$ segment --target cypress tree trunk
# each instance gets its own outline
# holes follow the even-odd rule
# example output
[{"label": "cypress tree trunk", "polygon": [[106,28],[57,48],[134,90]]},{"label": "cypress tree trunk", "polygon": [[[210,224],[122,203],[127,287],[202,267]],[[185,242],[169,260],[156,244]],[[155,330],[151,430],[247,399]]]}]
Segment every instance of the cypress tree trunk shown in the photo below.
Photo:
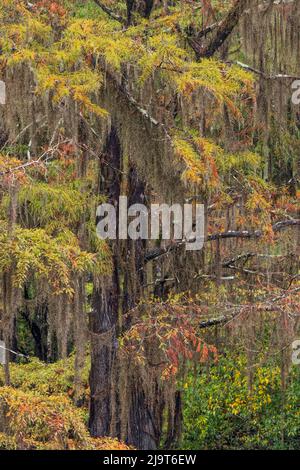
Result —
[{"label": "cypress tree trunk", "polygon": [[[91,434],[96,437],[110,435],[110,430],[113,400],[112,392],[113,367],[116,349],[116,338],[117,330],[119,294],[118,265],[118,241],[112,243],[113,261],[113,271],[110,277],[102,278],[99,286],[95,285],[95,289],[93,299],[93,309],[90,320],[90,327],[92,336],[91,341],[91,361],[90,384],[91,394],[89,426]],[[102,192],[108,194],[110,203],[116,205],[120,194],[120,144],[115,129],[113,128],[108,138],[106,151],[104,157],[103,173],[105,188],[100,188]]]},{"label": "cypress tree trunk", "polygon": [[[134,365],[124,366],[122,356],[118,350],[118,336],[131,326],[131,317],[127,314],[138,302],[142,295],[142,287],[145,282],[144,276],[143,265],[146,246],[144,241],[118,240],[110,242],[113,255],[113,270],[111,276],[101,279],[100,285],[95,284],[92,315],[90,319],[91,339],[91,366],[90,379],[91,397],[89,426],[92,436],[99,437],[108,435],[122,439],[140,449],[156,449],[159,442],[161,431],[160,419],[161,409],[156,406],[150,405],[144,383]],[[121,185],[126,189],[129,205],[137,203],[145,203],[144,185],[138,178],[135,168],[128,164],[128,168],[123,168],[126,164],[121,158],[121,151],[116,129],[112,128],[108,139],[101,172],[102,181],[101,194],[108,194],[108,201],[117,208]],[[126,388],[123,381],[125,376]],[[157,404],[160,403],[158,394]]]}]

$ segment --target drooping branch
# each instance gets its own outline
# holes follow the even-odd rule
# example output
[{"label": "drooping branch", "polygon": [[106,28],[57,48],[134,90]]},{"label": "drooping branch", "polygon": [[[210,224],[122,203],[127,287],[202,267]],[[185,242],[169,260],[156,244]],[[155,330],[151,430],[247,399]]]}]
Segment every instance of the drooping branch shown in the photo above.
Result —
[{"label": "drooping branch", "polygon": [[[261,230],[257,230],[255,231],[230,231],[213,234],[207,236],[205,241],[214,241],[224,239],[230,239],[234,238],[249,239],[261,238],[264,232]],[[182,240],[170,243],[168,246],[151,250],[147,252],[144,259],[146,263],[162,256],[175,250],[179,247],[186,244],[186,240]],[[280,221],[276,223],[272,226],[273,232],[277,232],[288,227],[300,225],[300,219],[287,219],[289,220]],[[188,241],[191,242],[191,240]]]},{"label": "drooping branch", "polygon": [[[209,235],[207,238],[207,241],[212,241],[221,239],[242,238],[250,239],[251,238],[259,238],[263,236],[263,230],[257,230],[255,231],[231,231]],[[273,232],[277,232],[287,227],[300,225],[300,219],[287,219],[289,220],[280,221],[274,224],[272,227]]]},{"label": "drooping branch", "polygon": [[119,82],[113,74],[107,71],[106,73],[110,80],[114,85],[118,93],[125,98],[130,105],[139,113],[142,118],[147,120],[150,124],[161,129],[165,136],[168,141],[172,140],[167,127],[163,122],[159,121],[153,116],[144,108],[141,105],[129,92],[124,84],[120,84]]},{"label": "drooping branch", "polygon": [[130,104],[146,119],[152,124],[155,126],[163,126],[163,124],[158,121],[145,109],[141,107],[141,106],[136,100],[125,88],[120,86],[119,89],[121,93],[125,96]]}]

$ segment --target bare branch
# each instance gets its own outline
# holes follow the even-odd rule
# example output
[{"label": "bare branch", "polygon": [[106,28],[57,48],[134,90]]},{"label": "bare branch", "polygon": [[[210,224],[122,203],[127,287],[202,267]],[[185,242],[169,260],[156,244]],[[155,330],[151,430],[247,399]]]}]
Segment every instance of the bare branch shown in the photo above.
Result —
[{"label": "bare branch", "polygon": [[[255,231],[229,231],[221,233],[212,234],[207,236],[205,241],[214,241],[222,239],[230,239],[234,238],[251,239],[260,238],[264,235],[262,230],[257,230]],[[180,240],[180,241],[172,243],[165,247],[161,248],[157,248],[150,251],[145,255],[144,261],[149,262],[175,250],[179,247],[186,244],[186,240]],[[275,233],[279,231],[288,227],[300,225],[300,219],[292,219],[288,220],[280,221],[274,224],[272,228]]]},{"label": "bare branch", "polygon": [[236,62],[228,62],[231,64],[235,64],[239,66],[244,69],[261,76],[262,77],[267,80],[287,79],[290,80],[296,80],[300,78],[299,76],[287,74],[283,74],[279,73],[274,75],[268,75],[264,72],[253,67],[238,61],[234,61]]},{"label": "bare branch", "polygon": [[68,140],[65,140],[65,141],[57,143],[56,145],[48,149],[39,156],[36,160],[32,160],[27,162],[0,172],[0,177],[3,176],[17,172],[22,170],[24,171],[29,168],[35,166],[41,165],[43,164],[51,158],[52,158],[54,154],[58,149],[61,144],[68,142]]}]

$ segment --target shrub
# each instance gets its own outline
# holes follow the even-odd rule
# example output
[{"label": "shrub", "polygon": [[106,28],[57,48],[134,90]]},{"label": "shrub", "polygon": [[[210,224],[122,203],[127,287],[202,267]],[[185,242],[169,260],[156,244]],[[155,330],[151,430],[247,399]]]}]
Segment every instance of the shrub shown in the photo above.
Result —
[{"label": "shrub", "polygon": [[187,449],[300,449],[300,414],[299,407],[300,391],[299,370],[295,368],[290,372],[290,379],[284,394],[282,390],[280,368],[273,364],[258,366],[254,372],[252,392],[248,390],[246,358],[242,356],[234,356],[221,357],[219,363],[211,366],[210,371],[200,370],[196,377],[190,375],[184,384],[185,395],[184,406],[184,430],[182,446]]}]

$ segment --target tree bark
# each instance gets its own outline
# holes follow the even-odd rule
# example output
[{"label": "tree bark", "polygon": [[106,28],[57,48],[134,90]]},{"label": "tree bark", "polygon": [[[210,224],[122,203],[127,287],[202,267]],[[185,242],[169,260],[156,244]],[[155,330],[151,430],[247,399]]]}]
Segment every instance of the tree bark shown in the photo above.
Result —
[{"label": "tree bark", "polygon": [[[149,392],[138,367],[134,363],[124,365],[122,356],[118,350],[118,336],[131,327],[131,318],[127,313],[140,301],[142,294],[142,287],[145,283],[143,266],[146,247],[144,240],[116,240],[111,243],[113,256],[113,273],[102,280],[99,287],[96,282],[93,303],[93,309],[90,320],[91,340],[91,363],[90,382],[91,394],[89,428],[92,436],[97,437],[109,436],[120,438],[140,449],[156,449],[159,443],[161,432],[161,404],[158,388],[157,397],[154,404],[149,399]],[[108,194],[108,201],[118,207],[118,202],[122,187],[127,194],[129,206],[133,204],[146,202],[145,189],[143,182],[139,179],[135,168],[121,156],[121,149],[116,130],[113,128],[108,140],[102,177],[104,182],[100,188],[101,193]],[[121,381],[125,378],[126,387]]]},{"label": "tree bark", "polygon": [[[118,270],[118,249],[117,242],[112,242],[113,262],[113,270],[112,275],[100,280],[99,287],[95,282],[95,289],[93,297],[93,309],[90,320],[91,338],[91,360],[90,383],[91,394],[89,427],[92,436],[97,437],[110,436],[110,430],[112,411],[112,403],[113,397],[111,392],[113,375],[113,367],[116,350],[116,338],[118,318],[119,287]],[[103,184],[101,184],[100,190],[109,196],[108,200],[111,204],[116,205],[120,194],[120,160],[121,150],[116,131],[113,127],[108,138],[105,158],[111,164],[103,167]]]}]

